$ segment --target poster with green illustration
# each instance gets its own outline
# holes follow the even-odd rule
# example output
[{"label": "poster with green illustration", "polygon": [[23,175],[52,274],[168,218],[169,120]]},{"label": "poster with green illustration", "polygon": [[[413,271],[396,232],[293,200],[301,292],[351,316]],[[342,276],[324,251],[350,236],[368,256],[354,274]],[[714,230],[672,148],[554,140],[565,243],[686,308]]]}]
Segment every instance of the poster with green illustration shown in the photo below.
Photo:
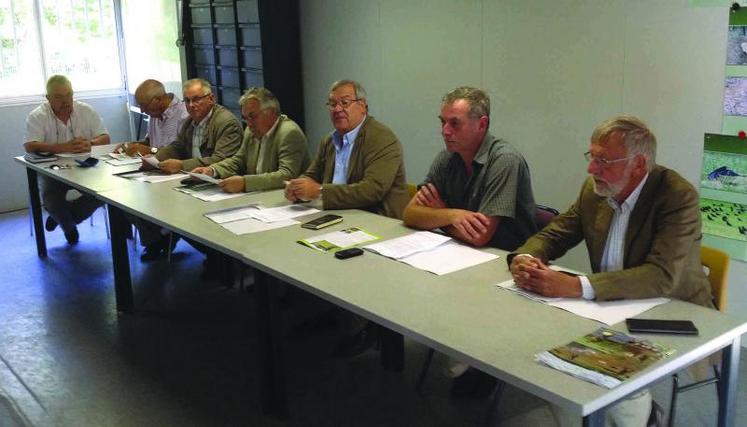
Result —
[{"label": "poster with green illustration", "polygon": [[703,232],[714,235],[736,240],[747,241],[747,140],[735,136],[711,134],[704,134],[704,153],[700,179],[701,197],[701,209]]}]

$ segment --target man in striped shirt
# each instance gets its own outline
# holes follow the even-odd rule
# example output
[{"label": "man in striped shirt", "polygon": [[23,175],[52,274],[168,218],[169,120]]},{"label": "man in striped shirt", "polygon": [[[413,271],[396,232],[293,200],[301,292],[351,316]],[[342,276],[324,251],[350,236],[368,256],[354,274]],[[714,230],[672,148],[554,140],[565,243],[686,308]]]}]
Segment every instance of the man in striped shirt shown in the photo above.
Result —
[{"label": "man in striped shirt", "polygon": [[172,93],[167,93],[164,86],[160,81],[149,79],[141,83],[136,90],[134,96],[142,112],[149,116],[147,135],[143,141],[125,144],[126,154],[133,155],[139,153],[143,155],[155,154],[160,147],[167,145],[176,139],[178,133],[184,123],[189,116],[185,103]]}]

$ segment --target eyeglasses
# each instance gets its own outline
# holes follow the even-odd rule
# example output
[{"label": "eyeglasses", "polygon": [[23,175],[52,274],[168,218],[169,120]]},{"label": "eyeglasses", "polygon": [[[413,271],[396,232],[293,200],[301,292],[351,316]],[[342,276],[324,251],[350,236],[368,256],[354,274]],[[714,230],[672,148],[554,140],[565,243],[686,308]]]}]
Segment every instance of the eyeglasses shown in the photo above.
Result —
[{"label": "eyeglasses", "polygon": [[330,100],[324,104],[331,110],[333,110],[339,105],[345,110],[349,108],[353,103],[362,100],[360,99],[343,99],[338,101]]},{"label": "eyeglasses", "polygon": [[192,97],[192,98],[185,97],[183,102],[187,105],[200,103],[203,99],[211,95],[212,94],[207,94],[205,95]]},{"label": "eyeglasses", "polygon": [[626,157],[612,160],[601,158],[597,158],[593,157],[590,151],[584,152],[584,157],[587,162],[592,162],[602,167],[607,167],[612,164],[631,159],[636,155],[631,155]]}]

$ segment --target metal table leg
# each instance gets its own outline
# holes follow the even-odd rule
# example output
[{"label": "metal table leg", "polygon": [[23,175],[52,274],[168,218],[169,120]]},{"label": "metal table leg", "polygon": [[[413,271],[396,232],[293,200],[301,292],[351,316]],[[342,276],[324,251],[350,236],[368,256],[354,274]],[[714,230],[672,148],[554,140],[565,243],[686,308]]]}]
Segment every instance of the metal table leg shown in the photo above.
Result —
[{"label": "metal table leg", "polygon": [[37,172],[27,166],[26,170],[27,174],[28,189],[32,218],[33,218],[34,230],[36,241],[38,257],[43,258],[47,257],[47,251],[41,209],[41,204],[38,185],[38,179]]},{"label": "metal table leg", "polygon": [[111,205],[107,205],[109,213],[109,221],[111,240],[112,259],[115,287],[117,311],[121,313],[134,313],[134,302],[130,272],[129,259],[126,240],[126,232],[129,225],[125,218],[122,210]]},{"label": "metal table leg", "polygon": [[731,345],[726,347],[722,351],[722,356],[721,377],[718,384],[719,388],[719,405],[717,425],[720,427],[729,427],[734,425],[735,418],[739,361],[740,345],[741,337],[738,337],[733,340]]},{"label": "metal table leg", "polygon": [[254,275],[257,303],[258,348],[259,352],[259,397],[263,414],[271,414],[282,420],[287,419],[287,408],[284,373],[283,368],[282,339],[280,335],[280,319],[276,293],[278,288],[269,275],[259,270],[255,270]]}]

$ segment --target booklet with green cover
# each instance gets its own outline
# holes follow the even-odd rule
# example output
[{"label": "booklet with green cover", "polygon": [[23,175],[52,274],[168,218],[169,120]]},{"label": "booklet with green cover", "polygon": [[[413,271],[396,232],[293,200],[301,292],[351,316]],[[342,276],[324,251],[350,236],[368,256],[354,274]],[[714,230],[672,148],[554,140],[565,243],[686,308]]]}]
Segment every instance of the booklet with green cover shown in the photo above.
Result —
[{"label": "booklet with green cover", "polygon": [[647,340],[603,327],[572,342],[538,354],[534,357],[539,362],[585,380],[608,388],[612,388],[661,359],[673,354],[673,350]]},{"label": "booklet with green cover", "polygon": [[380,237],[356,227],[350,227],[345,229],[303,239],[297,242],[323,252],[335,252],[339,250],[354,246],[358,244],[379,239]]}]

